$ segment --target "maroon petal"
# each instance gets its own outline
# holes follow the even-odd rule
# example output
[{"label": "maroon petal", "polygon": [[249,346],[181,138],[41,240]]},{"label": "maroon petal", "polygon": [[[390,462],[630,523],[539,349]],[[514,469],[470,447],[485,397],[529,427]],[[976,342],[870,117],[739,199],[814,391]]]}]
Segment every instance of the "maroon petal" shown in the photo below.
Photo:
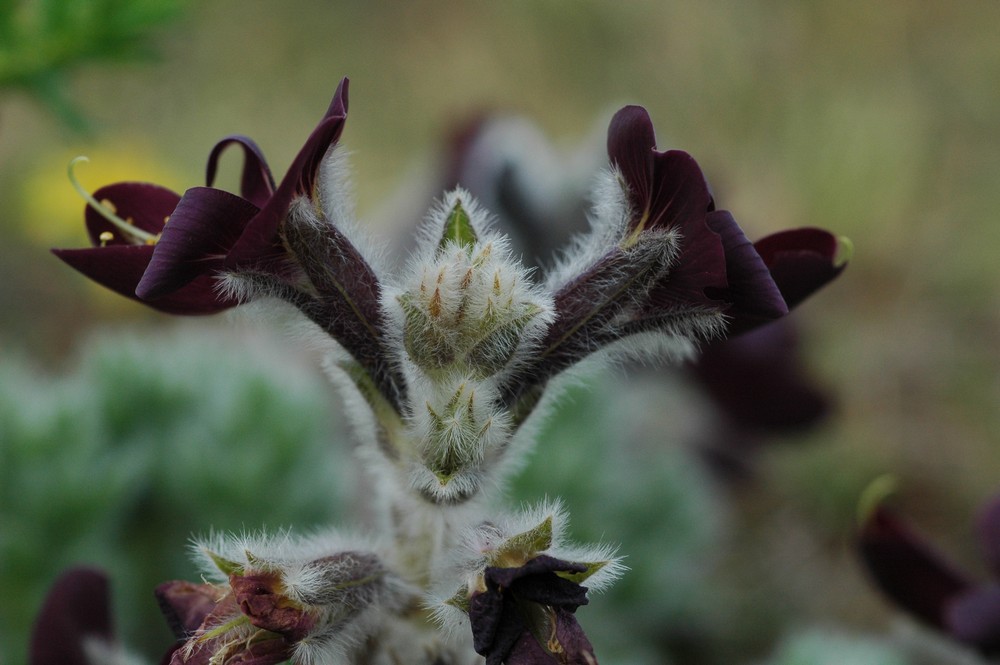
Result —
[{"label": "maroon petal", "polygon": [[504,662],[508,665],[560,665],[552,654],[545,650],[536,638],[527,629],[518,636],[516,641],[509,651]]},{"label": "maroon petal", "polygon": [[986,561],[996,575],[1000,578],[1000,493],[990,499],[981,510],[977,524],[977,530],[980,543]]},{"label": "maroon petal", "polygon": [[72,267],[96,282],[124,296],[164,313],[179,315],[204,315],[216,313],[232,307],[238,304],[235,300],[224,298],[218,295],[214,278],[207,276],[198,277],[177,291],[155,301],[145,301],[138,298],[135,293],[136,287],[145,272],[153,253],[153,246],[143,245],[114,245],[109,247],[60,250],[52,250],[55,255]]},{"label": "maroon petal", "polygon": [[680,256],[665,276],[659,280],[650,292],[643,314],[651,318],[670,315],[670,309],[679,308],[685,310],[695,307],[718,309],[726,304],[722,301],[727,295],[726,254],[720,237],[703,222],[698,225],[690,225],[681,242]]},{"label": "maroon petal", "polygon": [[230,582],[235,598],[243,614],[247,616],[255,627],[284,635],[290,642],[294,643],[304,638],[314,627],[316,622],[314,618],[282,593],[282,584],[279,575],[262,573],[255,575],[230,575]]},{"label": "maroon petal", "polygon": [[240,195],[261,209],[275,190],[274,179],[261,150],[257,144],[248,137],[240,135],[232,135],[223,139],[216,144],[209,155],[206,171],[206,187],[212,187],[216,175],[218,159],[226,148],[234,144],[238,145],[242,148],[244,155],[244,161],[241,179]]},{"label": "maroon petal", "polygon": [[994,585],[972,590],[959,596],[947,609],[946,619],[950,634],[961,642],[972,645],[987,654],[1000,653],[1000,586]]},{"label": "maroon petal", "polygon": [[781,317],[789,312],[779,289],[760,255],[743,233],[736,221],[728,211],[716,211],[708,215],[708,226],[720,236],[724,249],[728,287],[726,299],[733,304],[727,313],[731,317],[728,334],[732,336]]},{"label": "maroon petal", "polygon": [[946,612],[950,603],[971,588],[971,583],[965,576],[958,572],[925,541],[881,506],[872,511],[860,534],[860,552],[863,560],[876,583],[887,596],[902,608],[926,623],[943,629],[947,628]]},{"label": "maroon petal", "polygon": [[683,237],[689,238],[705,224],[705,217],[712,201],[705,178],[696,161],[686,152],[674,150],[663,153],[655,153],[651,198],[648,205],[650,218],[644,228],[679,229]]},{"label": "maroon petal", "polygon": [[554,574],[560,572],[580,573],[587,569],[584,565],[565,561],[546,555],[539,555],[519,567],[487,567],[484,576],[488,588],[512,589],[518,596],[530,601],[546,605],[575,607],[587,604],[586,588]]},{"label": "maroon petal", "polygon": [[101,571],[87,568],[74,568],[63,573],[53,585],[35,622],[31,637],[29,661],[31,665],[89,665],[84,649],[84,641],[95,636],[108,641],[113,639],[109,595],[109,586],[107,578]]},{"label": "maroon petal", "polygon": [[711,198],[706,181],[696,161],[686,152],[673,150],[664,152],[657,152],[652,122],[644,108],[636,106],[627,106],[615,114],[609,127],[608,148],[610,162],[619,169],[628,187],[629,202],[634,216],[629,222],[628,229],[679,229],[686,238],[692,234],[691,225],[703,223],[704,217],[711,205]]},{"label": "maroon petal", "polygon": [[612,165],[618,168],[629,188],[628,194],[633,211],[639,215],[646,209],[651,197],[653,165],[653,152],[656,146],[653,124],[647,112],[643,107],[630,105],[623,108],[614,115],[609,126],[607,144],[608,154]]},{"label": "maroon petal", "polygon": [[690,369],[708,394],[741,432],[750,432],[780,434],[811,426],[826,414],[829,408],[827,398],[807,377],[800,366],[794,329],[784,319],[760,327],[737,337],[720,340],[706,346]]},{"label": "maroon petal", "polygon": [[145,300],[154,300],[181,288],[199,276],[208,275],[221,268],[226,254],[247,224],[258,211],[257,207],[244,199],[219,189],[198,187],[189,189],[178,204],[153,252],[148,268],[136,288],[136,295]]},{"label": "maroon petal", "polygon": [[[124,220],[133,222],[137,228],[155,235],[163,230],[165,220],[169,217],[180,200],[180,196],[171,190],[154,184],[137,182],[122,182],[103,187],[92,194],[98,202],[107,202],[117,215]],[[85,224],[93,246],[128,244],[135,244],[135,241],[123,238],[120,230],[89,205],[85,209]],[[102,241],[100,235],[109,231],[113,237],[108,241]]]},{"label": "maroon petal", "polygon": [[594,654],[593,648],[582,628],[571,611],[561,608],[554,609],[555,619],[554,636],[558,646],[550,645],[558,654],[558,662],[570,665],[597,665],[597,660]]},{"label": "maroon petal", "polygon": [[217,604],[224,594],[218,587],[208,584],[200,584],[184,581],[169,581],[158,586],[154,593],[161,610],[176,637],[180,639],[185,638],[199,628],[210,613],[216,609]]},{"label": "maroon petal", "polygon": [[128,298],[136,299],[135,290],[152,257],[154,247],[150,245],[136,245],[114,244],[103,247],[76,249],[52,249],[53,254],[75,269],[96,282]]},{"label": "maroon petal", "polygon": [[293,199],[302,194],[312,197],[319,166],[329,149],[338,141],[343,129],[347,114],[349,81],[345,77],[339,85],[327,111],[298,154],[274,194],[256,217],[248,225],[228,256],[226,266],[230,268],[249,263],[257,263],[264,257],[269,257],[275,253],[275,241],[280,223],[284,218]]},{"label": "maroon petal", "polygon": [[473,638],[473,645],[476,652],[486,657],[487,665],[499,665],[523,633],[528,630],[516,607],[516,603],[511,597],[505,596],[497,589],[489,589],[485,592],[475,593],[470,599],[469,615]]},{"label": "maroon petal", "polygon": [[788,307],[792,309],[807,297],[839,275],[847,264],[837,262],[839,245],[837,237],[825,230],[809,227],[789,230],[770,235],[756,242],[754,246],[768,268]]}]

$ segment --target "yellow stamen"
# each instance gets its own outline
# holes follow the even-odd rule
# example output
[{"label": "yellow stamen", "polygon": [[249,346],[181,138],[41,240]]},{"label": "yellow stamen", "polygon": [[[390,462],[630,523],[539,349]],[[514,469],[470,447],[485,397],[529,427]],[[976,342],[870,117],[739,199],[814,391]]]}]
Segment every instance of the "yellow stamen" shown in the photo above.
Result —
[{"label": "yellow stamen", "polygon": [[114,239],[114,234],[109,231],[105,231],[99,234],[99,239],[102,247],[106,246],[110,242]]},{"label": "yellow stamen", "polygon": [[[125,238],[136,244],[155,244],[159,238],[159,234],[152,234],[119,217],[114,205],[109,201],[97,201],[80,183],[76,177],[74,171],[76,164],[82,161],[90,161],[87,157],[81,156],[73,159],[68,166],[68,175],[71,183],[82,198],[98,213],[109,222],[123,232]],[[103,232],[100,237],[103,239]]]}]

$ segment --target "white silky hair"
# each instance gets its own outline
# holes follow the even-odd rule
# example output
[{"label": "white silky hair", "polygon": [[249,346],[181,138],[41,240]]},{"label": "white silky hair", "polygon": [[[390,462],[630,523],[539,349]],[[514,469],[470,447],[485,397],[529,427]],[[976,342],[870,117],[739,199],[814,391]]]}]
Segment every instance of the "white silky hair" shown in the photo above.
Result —
[{"label": "white silky hair", "polygon": [[82,638],[82,649],[88,665],[147,665],[147,661],[142,657],[126,649],[120,644],[108,640],[98,635],[87,635]]},{"label": "white silky hair", "polygon": [[431,610],[433,619],[448,633],[467,631],[469,623],[465,612],[448,602],[463,587],[470,593],[480,585],[484,569],[490,565],[491,555],[512,538],[538,528],[548,521],[551,527],[551,542],[548,547],[533,554],[529,558],[544,554],[562,560],[575,563],[602,564],[599,569],[582,582],[589,592],[599,593],[610,587],[627,569],[614,546],[601,544],[583,545],[568,543],[565,537],[569,521],[568,513],[560,499],[546,499],[534,505],[523,506],[519,511],[507,513],[491,521],[470,525],[461,535],[456,545],[435,571],[435,583],[425,597],[425,604]]},{"label": "white silky hair", "polygon": [[350,166],[350,154],[343,146],[336,144],[329,149],[320,164],[316,185],[318,201],[326,222],[337,227],[368,263],[379,279],[384,280],[389,271],[390,263],[386,254],[386,244],[376,242],[369,231],[361,226],[356,215],[354,190]]},{"label": "white silky hair", "polygon": [[591,207],[588,217],[590,227],[588,231],[574,236],[567,247],[555,258],[555,264],[546,273],[545,285],[553,292],[570,281],[599,259],[622,239],[632,212],[628,200],[625,180],[617,168],[603,169],[595,178],[591,196]]},{"label": "white silky hair", "polygon": [[[492,218],[467,191],[459,188],[448,193],[432,208],[418,232],[417,247],[408,260],[399,278],[384,285],[382,306],[389,324],[388,333],[401,365],[412,367],[413,363],[406,352],[402,337],[406,324],[406,314],[399,300],[407,294],[412,298],[420,297],[421,285],[437,285],[437,276],[443,276],[441,284],[452,288],[439,289],[442,308],[451,313],[463,306],[464,329],[468,329],[472,320],[482,319],[489,306],[496,306],[497,297],[492,290],[494,284],[500,285],[502,299],[511,301],[514,310],[530,306],[538,310],[518,333],[519,340],[512,357],[500,372],[505,376],[516,370],[540,339],[554,318],[551,294],[534,282],[530,270],[512,255],[508,238],[495,232]],[[448,217],[460,202],[478,238],[470,252],[455,243],[447,243],[443,249],[440,245]],[[463,283],[467,273],[472,275],[471,281],[462,290],[453,286]],[[481,265],[472,266],[481,257]]]}]

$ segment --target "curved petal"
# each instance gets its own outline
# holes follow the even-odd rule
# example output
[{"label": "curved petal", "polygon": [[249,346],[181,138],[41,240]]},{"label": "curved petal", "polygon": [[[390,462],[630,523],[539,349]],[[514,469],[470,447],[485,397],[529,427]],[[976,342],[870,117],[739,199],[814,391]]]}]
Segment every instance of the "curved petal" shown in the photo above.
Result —
[{"label": "curved petal", "polygon": [[786,320],[779,320],[741,335],[709,344],[689,367],[709,395],[740,431],[755,432],[784,433],[813,425],[829,411],[827,396],[811,383],[800,367],[794,330]]},{"label": "curved petal", "polygon": [[902,522],[881,506],[873,510],[860,534],[860,552],[863,560],[876,583],[885,594],[902,608],[926,623],[943,629],[947,628],[945,612],[952,601],[973,587],[971,582]]},{"label": "curved petal", "polygon": [[728,287],[725,250],[718,234],[710,229],[704,221],[697,225],[690,225],[680,241],[681,246],[680,253],[667,274],[657,282],[651,291],[645,314],[653,316],[666,309],[679,307],[704,306],[717,309],[725,305]]},{"label": "curved petal", "polygon": [[224,594],[216,586],[208,584],[197,584],[185,581],[168,581],[157,586],[154,593],[160,608],[175,636],[179,639],[186,638],[201,626],[207,616],[214,610]]},{"label": "curved petal", "polygon": [[154,249],[152,245],[128,245],[119,244],[103,247],[75,249],[52,249],[53,254],[72,267],[94,281],[124,296],[136,299],[135,290],[137,285],[148,265]]},{"label": "curved petal", "polygon": [[85,665],[89,663],[84,644],[86,640],[96,637],[109,641],[113,640],[108,583],[106,575],[95,569],[75,568],[64,572],[53,585],[35,622],[30,642],[30,665]]},{"label": "curved petal", "polygon": [[695,226],[700,227],[705,224],[705,217],[712,202],[707,183],[699,165],[687,152],[671,150],[664,153],[655,153],[651,195],[648,205],[650,219],[645,223],[645,228],[678,229],[686,238],[696,232]]},{"label": "curved petal", "polygon": [[807,297],[838,276],[847,264],[838,262],[838,253],[840,245],[836,236],[822,229],[806,227],[788,230],[767,236],[757,241],[754,246],[768,268],[788,307],[793,308]]},{"label": "curved petal", "polygon": [[946,619],[950,634],[961,642],[972,645],[988,654],[1000,652],[1000,586],[994,585],[974,589],[961,595],[948,607]]},{"label": "curved petal", "polygon": [[981,510],[977,524],[977,530],[982,550],[987,563],[996,575],[1000,578],[1000,494],[996,494],[988,501]]},{"label": "curved petal", "polygon": [[196,278],[175,292],[151,302],[140,299],[135,293],[136,287],[149,264],[154,247],[149,245],[114,245],[109,247],[60,250],[51,250],[55,255],[72,267],[96,282],[124,296],[164,313],[179,315],[204,315],[216,313],[235,306],[237,301],[218,296],[215,279],[207,275]]},{"label": "curved petal", "polygon": [[[109,205],[120,218],[134,223],[136,227],[152,234],[159,234],[163,229],[166,219],[170,216],[180,199],[180,195],[168,189],[155,184],[140,182],[121,182],[102,187],[93,193],[94,198],[98,201]],[[136,242],[121,238],[121,231],[88,204],[85,210],[85,224],[93,246],[134,244]],[[100,239],[101,233],[111,232],[114,239],[104,242]]]},{"label": "curved petal", "polygon": [[623,108],[614,115],[609,126],[607,144],[608,155],[613,166],[618,168],[629,187],[630,202],[635,213],[640,214],[645,210],[650,197],[653,168],[653,152],[656,146],[653,124],[647,112],[643,107],[630,105]]},{"label": "curved petal", "polygon": [[153,300],[178,290],[200,275],[207,275],[221,267],[225,256],[248,223],[258,211],[257,207],[244,199],[219,189],[199,187],[190,189],[182,197],[155,247],[148,268],[136,288],[136,295],[145,300]]},{"label": "curved petal", "polygon": [[247,227],[227,257],[226,266],[230,268],[271,258],[281,250],[276,241],[279,225],[284,218],[293,199],[302,193],[311,197],[320,163],[331,147],[339,140],[346,118],[348,102],[348,79],[344,78],[339,85],[327,111],[298,154],[274,194]]},{"label": "curved petal", "polygon": [[712,202],[707,183],[696,161],[687,153],[675,150],[656,152],[655,135],[652,123],[645,109],[638,106],[626,106],[613,116],[609,127],[608,140],[608,152],[611,163],[618,168],[627,185],[630,206],[633,217],[628,224],[629,231],[652,229],[678,229],[686,236],[692,233],[691,225],[701,223]]},{"label": "curved petal", "polygon": [[736,221],[728,211],[716,211],[708,215],[707,222],[710,228],[720,235],[724,247],[728,290],[726,299],[733,304],[727,313],[732,317],[729,326],[729,336],[735,335],[788,314],[788,308],[776,284],[762,258],[745,236]]},{"label": "curved petal", "polygon": [[206,169],[206,187],[212,187],[216,175],[218,159],[226,148],[234,144],[239,145],[243,149],[244,157],[240,191],[241,196],[260,208],[264,206],[275,189],[274,179],[262,152],[257,143],[248,137],[241,135],[231,135],[218,142],[213,148],[209,156]]}]

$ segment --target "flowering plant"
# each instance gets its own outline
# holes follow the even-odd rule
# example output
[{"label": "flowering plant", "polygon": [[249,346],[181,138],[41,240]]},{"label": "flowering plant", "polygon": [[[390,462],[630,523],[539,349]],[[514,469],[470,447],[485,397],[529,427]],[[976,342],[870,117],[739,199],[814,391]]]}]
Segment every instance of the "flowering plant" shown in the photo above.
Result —
[{"label": "flowering plant", "polygon": [[[393,271],[353,217],[340,141],[348,111],[348,81],[344,78],[325,114],[277,185],[258,145],[244,136],[225,137],[209,154],[206,185],[178,194],[146,183],[116,183],[86,196],[91,249],[55,250],[56,255],[91,279],[169,314],[208,314],[252,301],[293,307],[323,346],[327,371],[346,399],[362,457],[373,480],[367,500],[376,516],[363,535],[337,529],[306,537],[290,533],[211,536],[193,546],[204,573],[204,582],[166,582],[156,596],[177,637],[165,663],[424,663],[593,664],[598,660],[575,612],[625,571],[614,546],[569,544],[565,535],[567,516],[557,500],[514,513],[498,509],[495,495],[530,450],[534,431],[565,375],[581,365],[635,357],[681,361],[695,356],[699,345],[767,324],[841,272],[846,244],[826,231],[799,228],[750,243],[730,213],[718,208],[697,162],[685,152],[657,150],[651,117],[640,106],[627,106],[613,116],[608,133],[609,164],[594,186],[590,231],[576,239],[540,281],[524,267],[488,214],[461,186],[445,194],[427,216],[410,259],[401,271]],[[212,186],[220,153],[235,145],[245,157],[239,196]]]}]

